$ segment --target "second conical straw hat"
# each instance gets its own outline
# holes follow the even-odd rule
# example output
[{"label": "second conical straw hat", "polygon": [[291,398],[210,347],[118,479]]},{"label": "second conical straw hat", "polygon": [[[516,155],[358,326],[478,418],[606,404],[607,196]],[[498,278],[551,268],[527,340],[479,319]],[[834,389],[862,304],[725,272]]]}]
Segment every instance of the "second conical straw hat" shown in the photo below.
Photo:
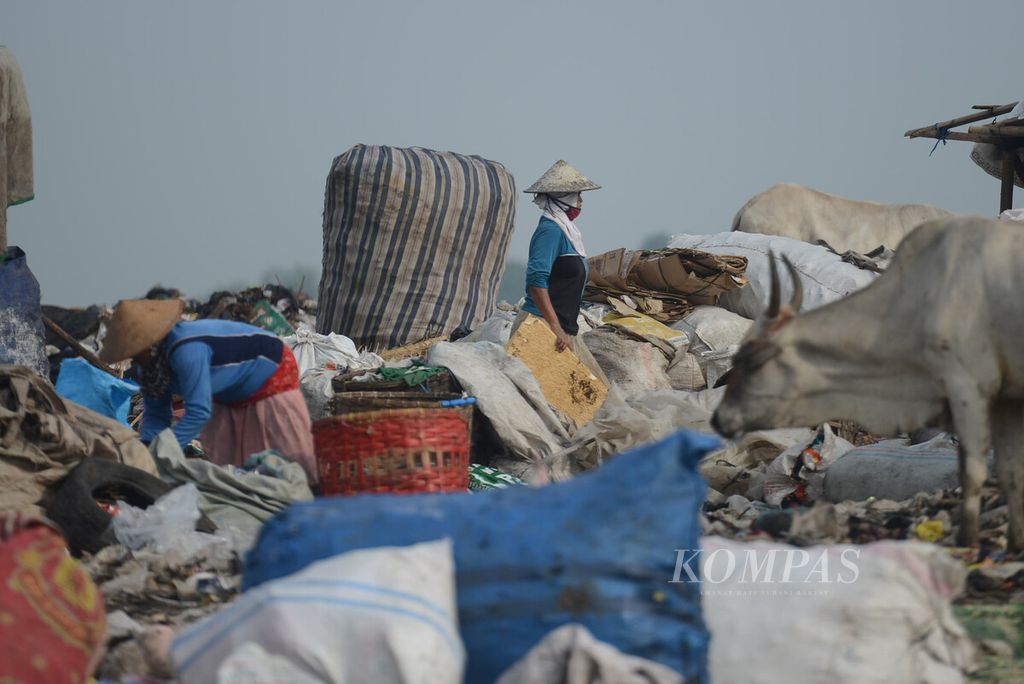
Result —
[{"label": "second conical straw hat", "polygon": [[106,363],[115,363],[135,356],[163,339],[180,319],[185,304],[180,300],[143,300],[124,300],[119,303],[112,318],[107,325],[107,333],[98,358]]},{"label": "second conical straw hat", "polygon": [[563,160],[559,160],[546,171],[537,181],[523,192],[530,193],[569,193],[600,189],[602,187],[590,180],[574,167]]}]

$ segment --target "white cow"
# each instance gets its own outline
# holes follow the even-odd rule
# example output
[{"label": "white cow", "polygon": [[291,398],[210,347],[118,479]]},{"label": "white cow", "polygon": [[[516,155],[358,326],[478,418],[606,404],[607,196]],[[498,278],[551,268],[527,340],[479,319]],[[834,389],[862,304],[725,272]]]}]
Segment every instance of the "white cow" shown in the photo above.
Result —
[{"label": "white cow", "polygon": [[[779,280],[775,273],[768,311],[752,328],[734,359],[734,374],[712,423],[725,436],[766,428],[817,425],[836,418],[856,421],[877,434],[896,434],[934,425],[953,428],[960,440],[960,478],[964,495],[959,540],[966,545],[976,544],[979,536],[980,491],[987,474],[986,452],[994,446],[996,473],[1009,510],[1009,542],[1012,549],[1024,550],[1024,290],[1024,229],[1015,223],[974,217],[959,217],[928,222],[907,236],[890,268],[872,284],[846,298],[797,316],[803,288],[796,288],[790,305],[779,307]],[[797,274],[787,259],[791,278]]]},{"label": "white cow", "polygon": [[852,200],[822,192],[796,184],[783,183],[774,186],[750,199],[738,212],[733,221],[732,230],[785,236],[812,243],[818,240],[824,240],[839,253],[850,251],[866,253],[882,245],[894,249],[915,227],[926,221],[951,215],[949,211],[925,205],[913,204],[889,205],[865,201]]}]

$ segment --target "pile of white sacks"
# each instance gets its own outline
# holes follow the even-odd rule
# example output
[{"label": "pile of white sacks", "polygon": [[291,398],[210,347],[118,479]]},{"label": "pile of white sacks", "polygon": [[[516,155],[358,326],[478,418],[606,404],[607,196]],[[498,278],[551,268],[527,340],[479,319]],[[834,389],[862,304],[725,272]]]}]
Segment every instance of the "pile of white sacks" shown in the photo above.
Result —
[{"label": "pile of white sacks", "polygon": [[[505,304],[464,339],[433,345],[423,359],[428,365],[448,367],[468,395],[474,396],[489,427],[488,453],[482,454],[491,465],[535,483],[563,480],[598,466],[617,453],[664,437],[680,428],[711,433],[709,421],[725,390],[718,385],[755,319],[768,307],[772,261],[787,257],[799,273],[804,289],[802,311],[824,306],[870,284],[878,274],[826,248],[784,237],[736,232],[709,235],[676,235],[668,246],[748,258],[747,285],[723,295],[717,306],[699,306],[669,327],[653,334],[623,325],[608,305],[585,303],[579,321],[582,338],[611,383],[609,397],[591,421],[578,429],[549,405],[529,368],[505,351],[517,311]],[[813,500],[825,493],[825,471],[854,447],[824,427],[815,430],[804,428],[761,431],[730,443],[708,458],[702,469],[712,488],[722,495],[738,494],[774,507],[799,488]],[[302,375],[302,387],[314,419],[325,416],[331,395],[331,379],[341,371],[374,369],[386,364],[380,356],[360,351],[344,335],[318,335],[302,325],[295,336],[286,340],[295,351]],[[938,442],[923,445],[936,465],[918,478],[901,478],[925,489],[955,480],[955,448],[943,435]],[[834,499],[880,486],[844,471],[844,488],[831,487]],[[911,455],[905,441],[884,443],[890,470]],[[792,282],[782,279],[782,301],[790,299]],[[804,451],[810,446],[819,456],[811,463]],[[409,364],[409,360],[385,365]]]},{"label": "pile of white sacks", "polygon": [[[731,359],[755,320],[768,305],[771,276],[770,261],[787,257],[799,273],[804,289],[803,310],[813,309],[839,299],[871,283],[878,273],[857,266],[827,248],[784,237],[736,232],[707,235],[675,235],[668,247],[747,257],[746,285],[723,296],[717,306],[699,306],[655,335],[609,322],[616,315],[607,305],[585,303],[580,316],[580,334],[612,385],[609,397],[591,422],[577,429],[549,405],[529,368],[505,352],[516,310],[505,305],[462,340],[435,344],[423,359],[430,365],[448,367],[467,393],[477,399],[478,408],[490,425],[493,453],[486,454],[494,466],[534,482],[562,480],[600,465],[605,459],[624,450],[659,439],[681,428],[710,433],[709,419],[725,391],[716,385],[731,366]],[[343,371],[374,369],[386,364],[379,356],[361,351],[344,335],[319,335],[302,325],[294,336],[285,340],[294,350],[302,373],[302,386],[314,420],[328,414],[332,377]],[[805,447],[815,436],[811,430],[771,431],[772,460],[791,447]],[[714,461],[725,460],[738,466],[750,465],[751,456],[742,444],[727,444]],[[788,301],[792,284],[783,278],[782,299]],[[769,455],[757,452],[758,463]]]},{"label": "pile of white sacks", "polygon": [[[599,466],[604,459],[630,447],[656,440],[680,428],[711,432],[709,420],[724,390],[714,386],[731,366],[731,359],[756,317],[767,307],[770,287],[770,260],[787,256],[799,272],[804,285],[804,311],[839,299],[871,283],[878,274],[858,267],[828,249],[789,238],[737,232],[708,235],[676,235],[668,247],[697,249],[716,254],[745,256],[748,260],[747,285],[724,295],[717,306],[699,306],[682,319],[669,325],[680,334],[672,339],[643,338],[604,323],[609,307],[585,303],[580,318],[580,334],[613,385],[608,399],[590,423],[574,431],[547,404],[534,377],[522,363],[504,352],[516,312],[500,309],[469,336],[456,342],[436,344],[427,354],[428,364],[449,367],[466,391],[477,397],[479,409],[488,418],[505,450],[495,455],[494,463],[509,472],[538,481],[566,479],[576,473]],[[813,435],[809,430],[781,432],[779,451]],[[784,281],[782,298],[789,299],[791,284]]]}]

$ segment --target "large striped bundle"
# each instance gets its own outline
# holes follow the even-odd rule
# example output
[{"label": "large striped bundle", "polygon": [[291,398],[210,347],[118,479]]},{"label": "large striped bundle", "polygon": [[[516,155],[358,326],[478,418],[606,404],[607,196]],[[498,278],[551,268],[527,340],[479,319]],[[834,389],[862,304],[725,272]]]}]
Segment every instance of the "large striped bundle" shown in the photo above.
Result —
[{"label": "large striped bundle", "polygon": [[360,345],[376,351],[451,332],[460,325],[475,326],[492,313],[513,228],[516,198],[513,176],[500,164],[483,158],[424,149],[358,145],[334,159],[325,190],[323,274],[320,285],[318,323],[319,333],[337,332],[348,336]]}]

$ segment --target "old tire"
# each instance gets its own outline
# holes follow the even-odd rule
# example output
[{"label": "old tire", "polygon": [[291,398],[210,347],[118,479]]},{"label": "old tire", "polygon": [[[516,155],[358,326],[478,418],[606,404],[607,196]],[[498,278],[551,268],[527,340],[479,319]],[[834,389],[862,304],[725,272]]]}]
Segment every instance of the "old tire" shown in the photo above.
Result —
[{"label": "old tire", "polygon": [[[139,469],[104,459],[87,458],[78,465],[57,488],[47,509],[47,516],[63,528],[72,554],[78,556],[85,552],[94,553],[117,541],[109,525],[114,517],[96,503],[99,498],[119,499],[139,508],[146,508],[175,487]],[[197,523],[196,529],[209,533],[217,528],[204,514]]]}]

